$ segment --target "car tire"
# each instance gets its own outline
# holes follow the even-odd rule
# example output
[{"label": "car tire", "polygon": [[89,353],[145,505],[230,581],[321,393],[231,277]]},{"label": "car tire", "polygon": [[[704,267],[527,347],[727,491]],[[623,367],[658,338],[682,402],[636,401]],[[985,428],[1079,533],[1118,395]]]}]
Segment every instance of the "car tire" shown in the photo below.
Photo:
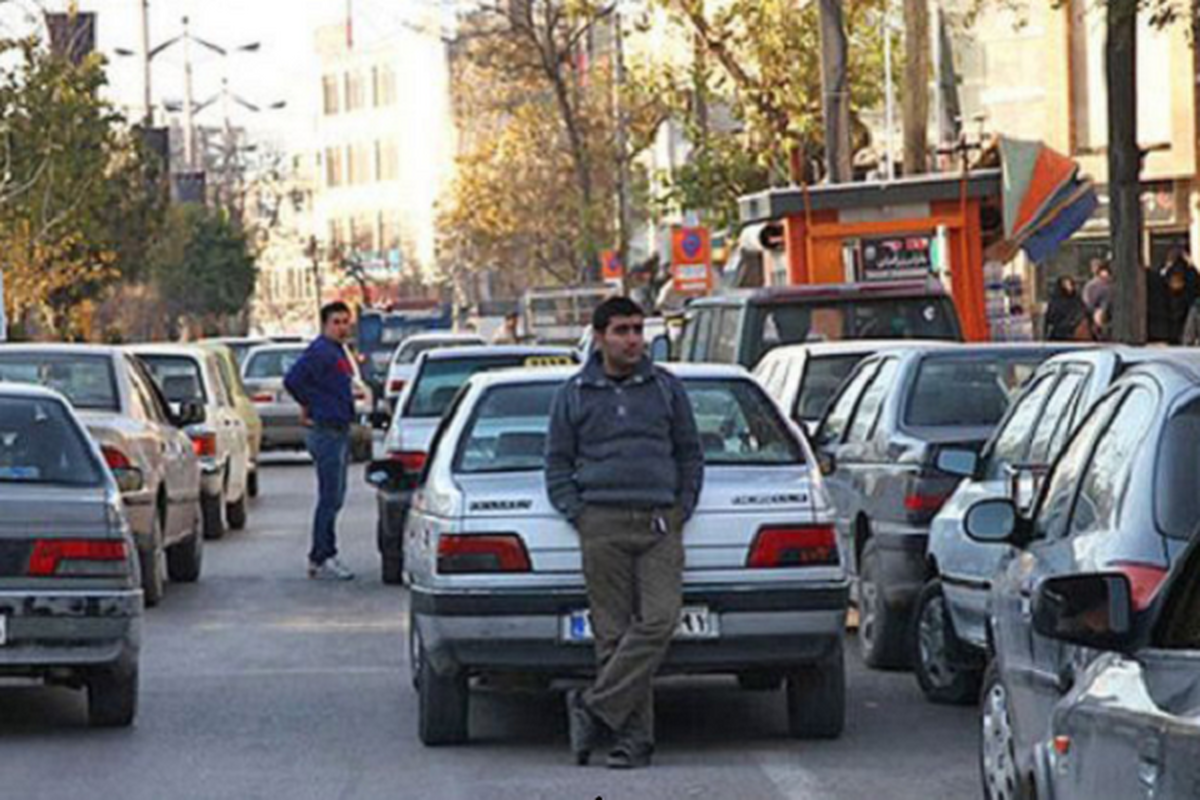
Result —
[{"label": "car tire", "polygon": [[204,538],[201,524],[197,521],[191,534],[184,540],[168,548],[166,555],[168,576],[172,582],[189,583],[196,582],[201,575],[203,555],[203,544]]},{"label": "car tire", "polygon": [[113,667],[93,671],[86,679],[88,722],[90,726],[107,728],[128,727],[133,723],[137,713],[139,689],[138,667],[135,661]]},{"label": "car tire", "polygon": [[418,711],[418,735],[425,746],[438,746],[460,744],[468,740],[469,684],[466,672],[444,673],[437,671],[423,654],[423,648],[417,647],[417,663],[413,665],[417,673]]},{"label": "car tire", "polygon": [[917,682],[927,699],[934,703],[954,705],[969,705],[979,701],[982,671],[963,664],[960,653],[962,647],[956,636],[946,607],[941,581],[934,579],[927,582],[918,596],[913,617],[910,640],[912,648],[911,660]]},{"label": "car tire", "polygon": [[783,686],[784,676],[778,673],[762,672],[744,672],[737,675],[738,687],[745,691],[762,692],[772,692],[778,690]]},{"label": "car tire", "polygon": [[862,553],[859,570],[859,624],[858,635],[863,660],[870,667],[876,669],[901,669],[908,666],[909,648],[906,641],[907,626],[898,611],[888,606],[884,599],[880,580],[882,569],[877,543],[872,539],[867,541]]},{"label": "car tire", "polygon": [[811,739],[834,739],[839,737],[844,730],[846,705],[844,647],[840,639],[834,652],[817,664],[794,669],[787,677],[787,689],[786,693],[789,735],[794,738]]},{"label": "car tire", "polygon": [[248,515],[247,501],[248,501],[247,493],[245,490],[242,496],[235,502],[227,504],[226,514],[228,522],[229,528],[233,530],[243,530],[246,526]]},{"label": "car tire", "polygon": [[247,481],[247,493],[250,498],[257,498],[259,495],[259,480],[258,469],[256,468],[248,472]]},{"label": "car tire", "polygon": [[147,608],[158,606],[165,594],[165,559],[161,509],[155,509],[150,549],[138,550],[144,603]]},{"label": "car tire", "polygon": [[219,494],[202,496],[202,511],[204,535],[206,539],[215,540],[223,538],[227,530],[227,508],[223,489]]},{"label": "car tire", "polygon": [[985,800],[1035,800],[1036,796],[1031,775],[1021,773],[1016,756],[1016,745],[1012,717],[1010,695],[1000,673],[996,660],[992,659],[984,673],[979,715],[980,733],[979,758],[981,782]]},{"label": "car tire", "polygon": [[381,552],[381,574],[382,582],[387,585],[402,585],[403,581],[403,554],[399,552]]}]

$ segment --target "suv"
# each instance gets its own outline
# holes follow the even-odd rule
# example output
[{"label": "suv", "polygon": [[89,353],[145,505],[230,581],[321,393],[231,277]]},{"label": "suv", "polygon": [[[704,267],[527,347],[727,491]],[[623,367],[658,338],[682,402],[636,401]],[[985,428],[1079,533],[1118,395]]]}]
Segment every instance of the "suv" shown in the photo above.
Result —
[{"label": "suv", "polygon": [[961,327],[951,298],[937,282],[892,282],[876,284],[812,285],[779,287],[742,291],[725,296],[699,299],[689,306],[679,359],[685,362],[736,363],[752,369],[766,352],[780,345],[855,339],[921,339],[962,341]]}]

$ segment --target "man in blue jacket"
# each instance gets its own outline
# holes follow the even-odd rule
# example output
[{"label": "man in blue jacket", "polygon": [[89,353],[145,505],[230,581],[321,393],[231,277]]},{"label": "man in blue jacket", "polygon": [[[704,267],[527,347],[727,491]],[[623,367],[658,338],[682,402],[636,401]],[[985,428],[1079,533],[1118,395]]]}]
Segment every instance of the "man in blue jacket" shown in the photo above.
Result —
[{"label": "man in blue jacket", "polygon": [[351,580],[355,575],[337,558],[336,521],[346,496],[351,424],[354,419],[353,379],[354,371],[345,347],[352,330],[351,311],[345,303],[339,301],[325,305],[320,311],[322,332],[309,346],[283,379],[285,387],[301,406],[301,419],[310,429],[307,438],[307,447],[316,467],[318,482],[318,499],[314,519],[308,571],[309,578],[331,580]]},{"label": "man in blue jacket", "polygon": [[683,525],[695,509],[703,478],[703,453],[692,409],[681,381],[646,359],[642,309],[632,300],[612,297],[597,307],[593,319],[596,349],[584,368],[561,388],[553,403],[547,446],[546,483],[551,503],[572,521],[579,533],[598,667],[597,679],[588,690],[568,694],[568,715],[572,750],[581,766],[606,739],[614,739],[607,764],[614,769],[649,765],[654,746],[652,682],[677,626],[682,603]]}]

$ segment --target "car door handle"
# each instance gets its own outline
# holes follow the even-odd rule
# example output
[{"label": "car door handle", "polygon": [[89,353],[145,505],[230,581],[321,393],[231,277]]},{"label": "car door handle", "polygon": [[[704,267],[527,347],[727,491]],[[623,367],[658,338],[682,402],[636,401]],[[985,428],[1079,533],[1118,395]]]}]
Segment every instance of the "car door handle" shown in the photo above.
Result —
[{"label": "car door handle", "polygon": [[1145,737],[1138,745],[1138,780],[1147,790],[1152,792],[1156,787],[1161,772],[1162,760],[1162,741],[1154,735]]}]

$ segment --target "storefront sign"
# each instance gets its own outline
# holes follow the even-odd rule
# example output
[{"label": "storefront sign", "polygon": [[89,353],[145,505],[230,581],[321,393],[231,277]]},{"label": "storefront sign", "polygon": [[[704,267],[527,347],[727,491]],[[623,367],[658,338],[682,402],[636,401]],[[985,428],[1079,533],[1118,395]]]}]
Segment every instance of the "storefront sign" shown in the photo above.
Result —
[{"label": "storefront sign", "polygon": [[896,236],[891,237],[860,240],[860,255],[861,279],[865,281],[885,281],[928,277],[934,266],[932,236]]}]

